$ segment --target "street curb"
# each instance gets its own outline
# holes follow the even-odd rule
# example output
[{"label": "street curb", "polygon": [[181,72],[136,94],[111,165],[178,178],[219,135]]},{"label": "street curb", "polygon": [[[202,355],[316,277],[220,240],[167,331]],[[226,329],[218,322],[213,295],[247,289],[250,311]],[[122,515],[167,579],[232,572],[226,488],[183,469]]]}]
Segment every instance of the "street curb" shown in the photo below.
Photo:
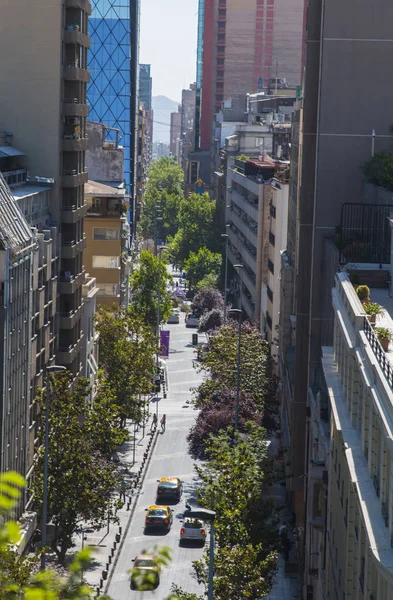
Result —
[{"label": "street curb", "polygon": [[[111,570],[107,577],[106,584],[104,589],[104,593],[106,594],[112,580],[113,574],[117,565],[123,546],[129,530],[131,525],[132,520],[135,510],[138,499],[139,493],[135,497],[135,501],[131,510],[128,521],[120,542],[119,547],[114,560],[112,566]],[[156,428],[156,435],[152,445],[140,483],[140,487],[142,487],[144,481],[150,464],[151,459],[153,454],[160,434]],[[130,567],[131,570],[131,564]]]}]

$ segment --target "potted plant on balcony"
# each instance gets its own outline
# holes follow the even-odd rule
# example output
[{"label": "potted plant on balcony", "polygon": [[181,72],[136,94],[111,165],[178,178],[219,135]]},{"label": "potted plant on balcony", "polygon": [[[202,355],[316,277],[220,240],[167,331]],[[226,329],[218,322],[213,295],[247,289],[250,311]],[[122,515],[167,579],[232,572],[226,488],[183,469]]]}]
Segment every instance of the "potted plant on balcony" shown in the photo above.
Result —
[{"label": "potted plant on balcony", "polygon": [[383,327],[375,327],[374,331],[384,351],[387,352],[389,348],[389,344],[392,339],[392,332],[390,329]]},{"label": "potted plant on balcony", "polygon": [[369,303],[370,299],[370,290],[368,286],[366,285],[361,285],[356,288],[356,292],[360,301],[364,304],[365,304]]},{"label": "potted plant on balcony", "polygon": [[370,302],[366,304],[364,304],[364,308],[366,313],[369,317],[369,320],[371,324],[375,324],[376,322],[376,317],[383,314],[384,310],[382,306],[376,303]]}]

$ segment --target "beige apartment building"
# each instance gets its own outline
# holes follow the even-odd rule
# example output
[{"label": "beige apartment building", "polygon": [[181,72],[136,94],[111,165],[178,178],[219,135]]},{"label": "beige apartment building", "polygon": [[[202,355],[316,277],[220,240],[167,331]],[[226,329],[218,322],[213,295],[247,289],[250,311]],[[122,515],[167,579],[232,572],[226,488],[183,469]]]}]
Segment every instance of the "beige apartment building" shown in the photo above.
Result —
[{"label": "beige apartment building", "polygon": [[86,101],[86,85],[90,78],[87,66],[87,53],[90,43],[88,32],[88,16],[91,12],[90,0],[44,0],[40,2],[14,0],[1,6],[0,30],[1,49],[0,56],[0,70],[3,82],[0,88],[0,128],[13,132],[15,146],[23,148],[26,154],[26,165],[30,174],[53,178],[54,185],[51,191],[50,210],[52,221],[57,224],[61,235],[58,310],[60,314],[58,346],[56,350],[56,361],[65,366],[76,376],[83,372],[83,332],[81,324],[82,308],[82,285],[84,281],[83,256],[84,247],[83,220],[86,210],[84,199],[84,184],[87,180],[85,153],[87,148],[86,123],[88,108]]},{"label": "beige apartment building", "polygon": [[[393,597],[393,355],[392,345],[385,353],[346,272],[338,272],[333,293],[334,325],[333,345],[322,347],[322,364],[329,397],[319,393],[313,395],[310,407],[310,435],[312,441],[307,474],[309,480],[307,509],[309,526],[306,539],[309,550],[308,568],[305,574],[305,584],[312,589],[315,598],[358,600],[388,600]],[[371,300],[384,306],[385,313],[377,318],[377,325],[393,330],[393,302],[386,288],[371,288]]]},{"label": "beige apartment building", "polygon": [[126,217],[126,205],[124,201],[125,190],[116,188],[100,183],[89,180],[85,187],[85,197],[87,205],[87,215],[84,221],[84,228],[86,239],[86,249],[84,255],[84,263],[86,271],[95,278],[98,289],[97,296],[97,304],[109,306],[127,301],[129,268],[129,261],[126,247],[128,227]]}]

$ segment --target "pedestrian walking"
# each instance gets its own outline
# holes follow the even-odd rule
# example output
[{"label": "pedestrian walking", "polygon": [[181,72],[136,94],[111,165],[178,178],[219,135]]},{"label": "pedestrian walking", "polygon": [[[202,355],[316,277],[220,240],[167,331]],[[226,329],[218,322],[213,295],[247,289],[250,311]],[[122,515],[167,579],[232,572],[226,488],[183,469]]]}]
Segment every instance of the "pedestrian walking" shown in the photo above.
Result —
[{"label": "pedestrian walking", "polygon": [[151,426],[151,430],[156,428],[157,426],[157,424],[158,418],[156,413],[154,413],[153,416],[153,418]]},{"label": "pedestrian walking", "polygon": [[285,563],[289,561],[289,555],[292,544],[292,543],[287,536],[283,541],[282,545]]},{"label": "pedestrian walking", "polygon": [[122,500],[124,504],[126,500],[126,495],[127,485],[125,481],[123,480],[120,485],[120,500]]},{"label": "pedestrian walking", "polygon": [[166,416],[165,413],[162,417],[160,422],[161,426],[161,431],[164,432],[165,432],[166,426]]}]

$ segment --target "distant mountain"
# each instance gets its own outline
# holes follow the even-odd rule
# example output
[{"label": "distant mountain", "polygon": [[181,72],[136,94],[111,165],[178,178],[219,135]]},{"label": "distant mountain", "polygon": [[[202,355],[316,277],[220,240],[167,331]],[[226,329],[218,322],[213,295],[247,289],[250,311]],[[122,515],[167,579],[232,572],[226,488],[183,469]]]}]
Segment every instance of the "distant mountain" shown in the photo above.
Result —
[{"label": "distant mountain", "polygon": [[163,95],[153,96],[152,101],[152,107],[154,112],[153,131],[153,140],[156,142],[163,142],[169,145],[170,139],[170,114],[173,112],[177,112],[179,103]]}]

